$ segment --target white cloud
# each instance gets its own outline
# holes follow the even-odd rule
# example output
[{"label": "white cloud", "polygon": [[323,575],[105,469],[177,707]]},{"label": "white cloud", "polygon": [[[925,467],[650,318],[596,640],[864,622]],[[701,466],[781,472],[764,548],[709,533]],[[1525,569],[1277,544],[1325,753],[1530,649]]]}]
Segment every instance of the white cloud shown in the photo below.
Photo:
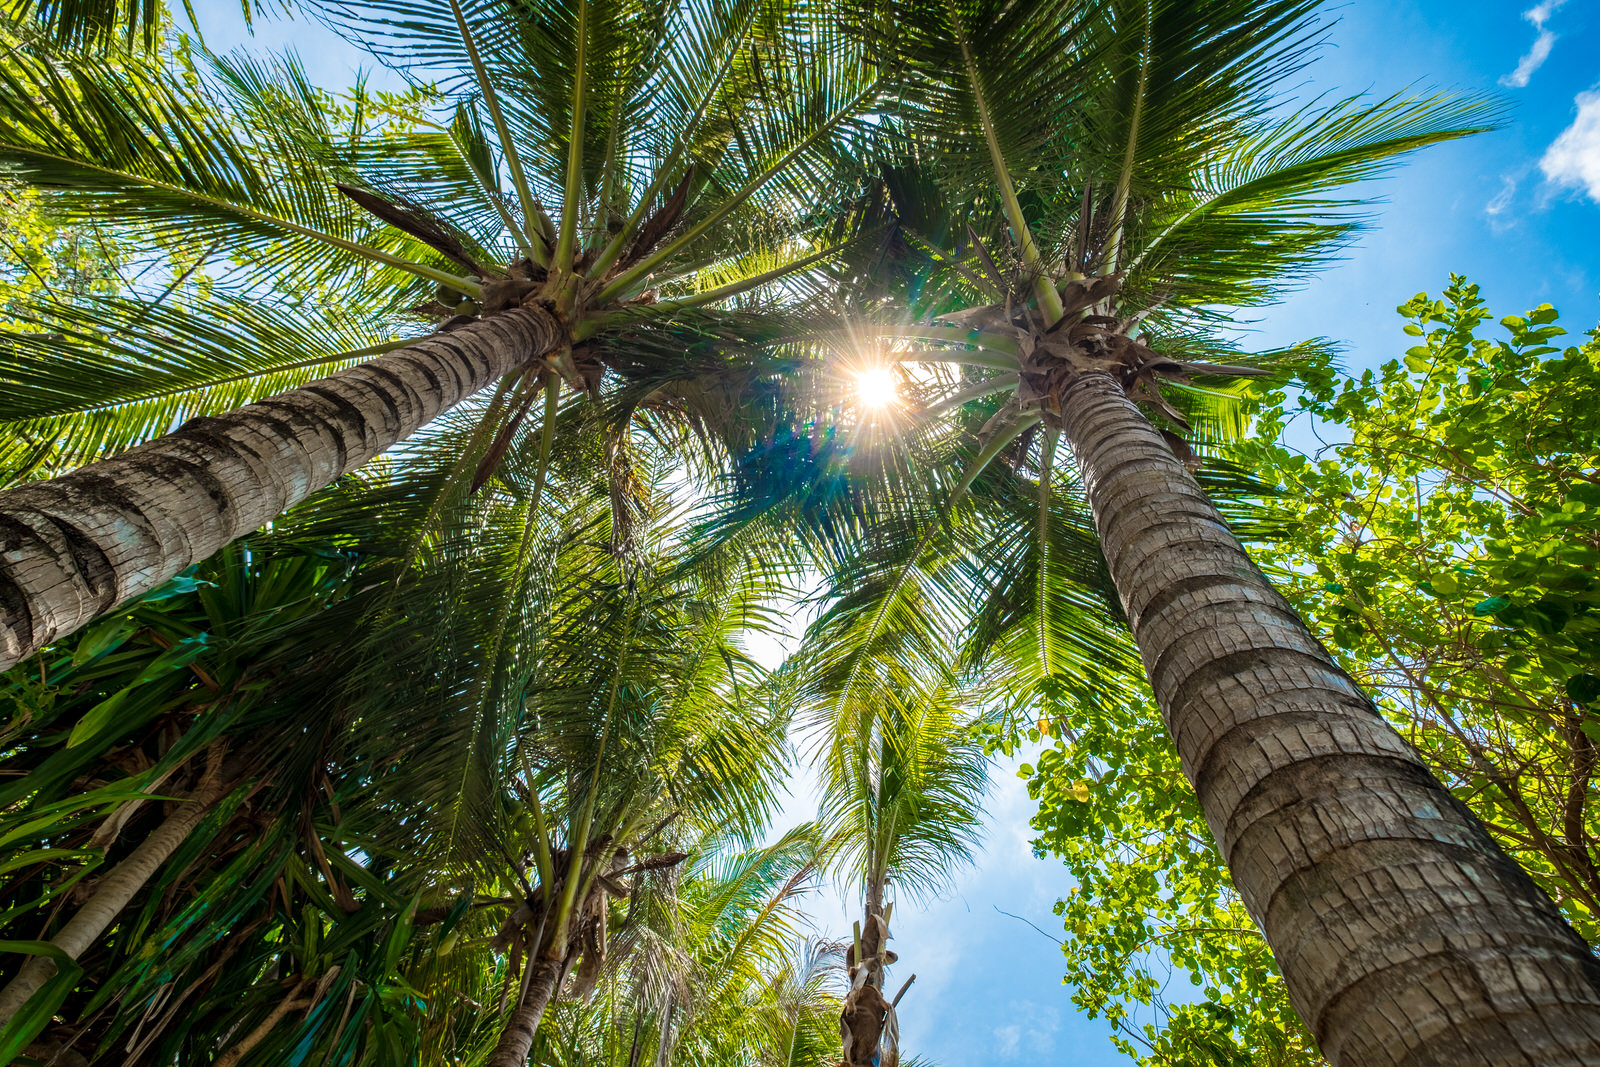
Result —
[{"label": "white cloud", "polygon": [[1501,190],[1485,205],[1484,212],[1492,218],[1499,216],[1509,209],[1513,201],[1518,183],[1517,178],[1506,174],[1502,179],[1503,183]]},{"label": "white cloud", "polygon": [[1060,1029],[1060,1015],[1056,1008],[1031,1001],[1012,1000],[1005,1013],[1017,1021],[993,1029],[996,1059],[1015,1059],[1019,1053],[1031,1060],[1050,1059],[1056,1050],[1056,1035]]},{"label": "white cloud", "polygon": [[1558,186],[1581,190],[1596,202],[1600,202],[1600,91],[1588,91],[1576,96],[1577,116],[1547,149],[1540,161],[1540,168],[1547,179]]},{"label": "white cloud", "polygon": [[1535,27],[1537,36],[1531,48],[1520,60],[1515,70],[1500,79],[1501,84],[1513,88],[1521,88],[1528,85],[1532,75],[1547,59],[1558,36],[1545,28],[1545,24],[1554,13],[1566,0],[1543,0],[1539,4],[1523,13],[1523,18]]},{"label": "white cloud", "polygon": [[1546,60],[1556,40],[1556,35],[1548,31],[1541,31],[1530,49],[1520,60],[1514,71],[1502,77],[1499,82],[1506,87],[1521,88],[1528,85],[1532,75]]}]

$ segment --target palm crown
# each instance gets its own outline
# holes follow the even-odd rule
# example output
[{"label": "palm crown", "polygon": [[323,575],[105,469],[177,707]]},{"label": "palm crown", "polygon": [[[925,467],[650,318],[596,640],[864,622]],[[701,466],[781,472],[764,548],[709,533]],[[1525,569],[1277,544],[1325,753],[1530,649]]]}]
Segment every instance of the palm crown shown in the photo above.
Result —
[{"label": "palm crown", "polygon": [[[18,525],[49,544],[65,499],[101,482],[148,477],[220,439],[235,472],[260,457],[239,442],[304,416],[351,462],[282,471],[291,504],[494,380],[494,396],[462,407],[376,470],[317,499],[274,537],[395,517],[399,582],[367,617],[352,678],[362,810],[387,821],[395,852],[425,858],[422,892],[488,886],[512,960],[500,996],[510,1007],[489,1063],[520,1063],[568,974],[582,997],[596,988],[623,879],[671,867],[673,824],[748,834],[765,814],[779,717],[748,714],[759,681],[730,638],[786,567],[820,565],[833,597],[777,695],[809,705],[823,734],[831,842],[866,883],[867,919],[852,941],[841,1021],[848,1064],[895,1057],[893,1004],[884,995],[890,881],[930,880],[969,848],[984,760],[963,708],[1069,716],[1087,689],[1124,685],[1132,660],[1120,623],[1137,633],[1147,672],[1248,902],[1280,901],[1284,879],[1349,862],[1357,873],[1261,918],[1305,1015],[1336,1048],[1383,1044],[1367,1021],[1340,1027],[1322,1014],[1358,984],[1418,963],[1374,953],[1354,978],[1282,940],[1302,923],[1335,924],[1332,938],[1412,903],[1347,896],[1376,877],[1368,839],[1330,860],[1286,800],[1234,828],[1248,796],[1313,793],[1318,768],[1295,747],[1325,743],[1368,776],[1338,799],[1353,809],[1414,788],[1406,812],[1442,810],[1429,782],[1255,572],[1185,468],[1205,468],[1192,446],[1239,428],[1234,379],[1262,371],[1218,337],[1226,309],[1266,301],[1348,239],[1360,222],[1338,190],[1417,148],[1485,126],[1485,104],[1434,96],[1287,107],[1275,92],[1316,40],[1304,0],[850,3],[842,11],[798,3],[386,2],[325,3],[326,21],[431,83],[404,101],[355,96],[341,112],[288,62],[267,66],[17,53],[0,85],[0,158],[76,217],[114,217],[155,238],[180,232],[230,254],[223,294],[175,291],[40,310],[0,356],[0,373],[20,386],[0,415],[28,447],[7,453],[18,481],[104,455],[175,423],[344,367],[333,378],[216,420],[187,423],[166,443],[12,495]],[[775,382],[841,338],[897,366],[915,400],[888,438],[820,425],[839,405]],[[702,476],[732,453],[731,503],[686,563],[661,558],[682,539],[658,489],[675,462]],[[3,633],[14,659],[139,587],[116,545],[102,552],[115,582]],[[835,255],[850,262],[840,335],[809,330],[824,287],[808,270]],[[1342,824],[1426,864],[1439,834],[1373,817]],[[1273,701],[1323,699],[1302,733]],[[29,604],[70,583],[23,572]],[[1515,875],[1498,869],[1492,891],[1520,899]],[[172,508],[152,495],[129,507],[143,519]],[[1565,977],[1538,1012],[1565,1012]],[[1211,488],[1237,488],[1233,472],[1211,465]],[[218,480],[219,511],[244,494]],[[140,582],[175,571],[171,553]],[[1554,969],[1579,966],[1565,941]],[[784,548],[758,566],[758,542]],[[410,323],[439,327],[420,345]]]}]

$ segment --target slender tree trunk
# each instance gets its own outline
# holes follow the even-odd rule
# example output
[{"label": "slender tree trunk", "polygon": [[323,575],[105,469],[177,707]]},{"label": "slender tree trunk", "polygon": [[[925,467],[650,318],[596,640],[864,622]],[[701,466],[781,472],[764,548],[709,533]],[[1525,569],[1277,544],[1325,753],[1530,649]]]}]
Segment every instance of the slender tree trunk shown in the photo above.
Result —
[{"label": "slender tree trunk", "polygon": [[554,997],[557,985],[563,970],[563,961],[559,958],[551,959],[541,955],[529,963],[534,968],[525,997],[508,1018],[497,1046],[487,1062],[487,1067],[526,1067],[536,1032],[544,1014]]},{"label": "slender tree trunk", "polygon": [[1600,1064],[1600,964],[1548,899],[1429,771],[1263,577],[1194,481],[1111,376],[1086,372],[1064,397],[1062,421],[1075,452],[1109,566],[1162,712],[1238,890],[1275,954],[1293,1003],[1330,1061],[1339,1067]]},{"label": "slender tree trunk", "polygon": [[667,1067],[671,1056],[672,1042],[672,1026],[675,1007],[675,995],[669,988],[661,1014],[658,1038],[658,1046],[655,1061],[656,1067]]},{"label": "slender tree trunk", "polygon": [[444,333],[337,374],[217,417],[193,419],[171,434],[55,479],[30,484],[0,493],[0,670],[8,667],[116,605],[148,591],[371,459],[464,399],[515,368],[556,348],[562,336],[558,322],[540,306],[528,306]]},{"label": "slender tree trunk", "polygon": [[231,1047],[215,1061],[214,1067],[234,1067],[269,1034],[274,1027],[289,1013],[309,1006],[312,1002],[309,998],[301,999],[299,995],[309,983],[310,979],[300,979],[265,1018],[238,1043]]},{"label": "slender tree trunk", "polygon": [[[341,970],[340,965],[331,966],[313,985],[311,978],[301,978],[272,1010],[252,1031],[215,1061],[214,1067],[235,1067],[291,1012],[314,1006],[323,996]],[[309,995],[302,996],[310,986]]]},{"label": "slender tree trunk", "polygon": [[868,887],[864,921],[858,946],[853,940],[847,959],[850,988],[841,1007],[840,1021],[843,1067],[878,1067],[887,1023],[891,1007],[883,992],[888,954],[887,943],[889,936],[888,924],[883,903],[883,883],[874,879]]},{"label": "slender tree trunk", "polygon": [[[92,895],[51,940],[53,944],[74,960],[90,947],[118,917],[130,901],[196,827],[225,790],[212,777],[127,856],[104,876]],[[26,1003],[59,970],[54,960],[41,956],[31,956],[0,994],[0,1029],[7,1025]]]}]

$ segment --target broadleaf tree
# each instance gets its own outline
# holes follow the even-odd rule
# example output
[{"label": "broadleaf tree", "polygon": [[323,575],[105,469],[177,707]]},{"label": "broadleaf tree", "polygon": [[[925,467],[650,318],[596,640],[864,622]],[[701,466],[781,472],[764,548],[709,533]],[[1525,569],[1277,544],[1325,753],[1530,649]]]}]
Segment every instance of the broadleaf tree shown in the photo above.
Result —
[{"label": "broadleaf tree", "polygon": [[[1252,433],[1227,449],[1276,490],[1256,501],[1253,554],[1434,771],[1549,894],[1580,935],[1594,937],[1591,682],[1595,671],[1593,470],[1597,368],[1594,338],[1564,345],[1555,310],[1546,305],[1495,324],[1476,287],[1456,276],[1438,299],[1421,293],[1398,308],[1413,343],[1401,358],[1348,377],[1321,360],[1300,365],[1292,389],[1268,389]],[[1218,860],[1176,766],[1142,707],[1107,705],[1023,769],[1040,806],[1037,846],[1065,859],[1078,887],[1057,906],[1065,918],[1068,976],[1080,1004],[1114,1023],[1119,1044],[1142,1062],[1322,1063],[1304,1029],[1293,1019],[1277,972]]]},{"label": "broadleaf tree", "polygon": [[[1555,898],[1580,934],[1593,939],[1600,905],[1589,782],[1595,762],[1593,710],[1600,695],[1600,587],[1593,574],[1600,557],[1595,517],[1600,491],[1591,460],[1600,446],[1600,351],[1593,336],[1565,346],[1554,307],[1501,318],[1496,330],[1476,286],[1457,276],[1438,299],[1420,293],[1399,308],[1414,343],[1399,359],[1355,377],[1316,375],[1295,399],[1268,410],[1261,440],[1240,444],[1239,456],[1284,488],[1271,502],[1282,538],[1263,546],[1262,561],[1283,571],[1286,594],[1328,634],[1341,659],[1375,693],[1426,759],[1481,816],[1498,839]],[[1308,421],[1334,445],[1305,454],[1267,444],[1286,418]]]}]

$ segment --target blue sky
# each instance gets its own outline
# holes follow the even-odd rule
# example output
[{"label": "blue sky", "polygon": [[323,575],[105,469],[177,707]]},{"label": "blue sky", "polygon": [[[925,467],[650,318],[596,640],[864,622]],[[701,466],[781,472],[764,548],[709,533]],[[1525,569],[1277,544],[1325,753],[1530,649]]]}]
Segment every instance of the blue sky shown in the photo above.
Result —
[{"label": "blue sky", "polygon": [[[1359,189],[1361,197],[1379,197],[1374,228],[1340,261],[1284,303],[1239,320],[1244,343],[1267,348],[1321,335],[1342,343],[1347,370],[1376,365],[1399,355],[1408,344],[1393,308],[1418,291],[1440,292],[1452,270],[1479,282],[1497,315],[1514,314],[1544,302],[1556,304],[1573,334],[1595,325],[1600,311],[1600,7],[1594,0],[1544,0],[1536,6],[1500,0],[1356,0],[1327,9],[1339,20],[1303,85],[1303,94],[1435,89],[1494,93],[1509,105],[1507,125],[1498,131],[1428,151],[1391,177]],[[1056,944],[994,908],[1026,916],[1049,932],[1059,927],[1050,907],[1070,884],[1058,863],[1031,856],[1027,823],[1033,807],[1009,768],[999,772],[989,801],[990,833],[978,866],[961,874],[950,896],[918,913],[902,910],[895,921],[901,972],[920,976],[902,1006],[904,1048],[947,1067],[1064,1062],[1089,1067],[1125,1063],[1107,1042],[1105,1024],[1083,1018],[1072,1006]],[[317,26],[261,20],[253,43],[245,36],[235,0],[201,0],[201,24],[213,49],[297,47],[314,80],[330,88],[346,85],[363,56]],[[843,934],[855,909],[828,893],[817,898],[816,919],[832,933]],[[811,801],[801,781],[789,812],[806,816]]]},{"label": "blue sky", "polygon": [[1340,19],[1330,43],[1310,72],[1307,91],[1386,92],[1409,87],[1492,93],[1509,105],[1508,124],[1500,130],[1423,152],[1393,176],[1372,183],[1361,192],[1382,198],[1375,227],[1346,257],[1298,294],[1262,315],[1257,336],[1267,345],[1323,335],[1344,343],[1346,368],[1372,366],[1399,355],[1405,347],[1394,307],[1420,290],[1438,294],[1452,270],[1478,282],[1497,315],[1517,314],[1546,301],[1559,307],[1571,333],[1595,326],[1600,303],[1600,59],[1600,5],[1584,0],[1525,5],[1509,0],[1358,0],[1331,9]]}]

